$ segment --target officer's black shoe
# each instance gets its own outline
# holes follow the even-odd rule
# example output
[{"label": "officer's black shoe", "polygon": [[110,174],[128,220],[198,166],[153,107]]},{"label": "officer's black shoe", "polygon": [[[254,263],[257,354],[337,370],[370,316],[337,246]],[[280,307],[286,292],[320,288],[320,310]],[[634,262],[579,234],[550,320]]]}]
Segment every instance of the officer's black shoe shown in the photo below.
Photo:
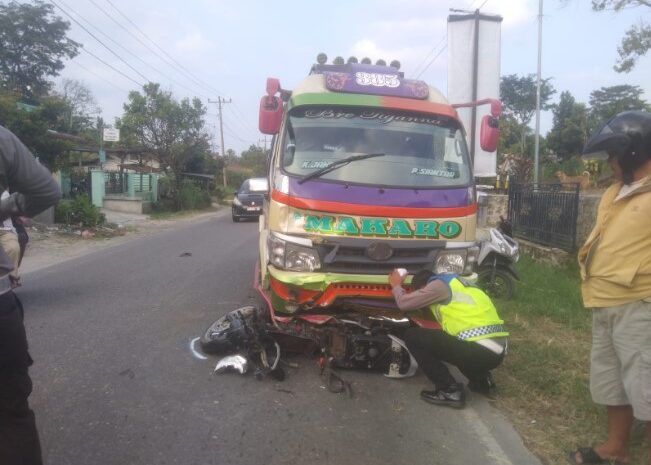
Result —
[{"label": "officer's black shoe", "polygon": [[465,405],[465,393],[461,384],[454,384],[446,389],[438,389],[433,391],[421,390],[421,398],[427,402],[437,405],[442,405],[454,408],[463,408]]},{"label": "officer's black shoe", "polygon": [[469,380],[468,387],[471,391],[482,394],[487,395],[493,392],[495,388],[495,383],[493,379],[492,375],[489,371],[486,377],[473,379]]}]

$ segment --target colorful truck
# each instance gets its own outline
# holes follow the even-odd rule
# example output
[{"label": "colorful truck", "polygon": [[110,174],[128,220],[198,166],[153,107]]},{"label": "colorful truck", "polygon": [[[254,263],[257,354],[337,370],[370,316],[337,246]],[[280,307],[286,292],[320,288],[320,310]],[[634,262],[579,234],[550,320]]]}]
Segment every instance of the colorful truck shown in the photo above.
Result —
[{"label": "colorful truck", "polygon": [[[478,251],[475,234],[477,205],[471,158],[467,148],[466,134],[455,109],[439,91],[422,81],[405,78],[398,62],[372,64],[351,59],[346,64],[339,58],[331,65],[322,53],[307,77],[290,92],[281,88],[278,79],[267,79],[267,95],[261,99],[259,121],[260,131],[273,136],[269,165],[269,192],[260,222],[259,257],[255,283],[276,322],[290,322],[301,316],[304,321],[321,322],[340,314],[393,315],[396,309],[387,280],[388,273],[395,268],[405,268],[410,276],[422,269],[470,276]],[[494,151],[497,145],[500,104],[494,100],[466,103],[460,106],[491,105],[491,113],[481,120],[480,143],[483,150]]]}]

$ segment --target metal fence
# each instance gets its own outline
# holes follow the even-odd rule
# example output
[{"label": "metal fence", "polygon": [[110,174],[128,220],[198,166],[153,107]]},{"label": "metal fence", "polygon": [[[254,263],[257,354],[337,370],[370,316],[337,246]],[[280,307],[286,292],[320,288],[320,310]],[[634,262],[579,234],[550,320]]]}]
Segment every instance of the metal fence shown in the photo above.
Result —
[{"label": "metal fence", "polygon": [[576,232],[579,198],[579,184],[574,185],[548,184],[510,184],[508,195],[508,217],[513,226],[513,232],[515,236],[540,244],[558,248],[568,251],[574,251],[576,244]]},{"label": "metal fence", "polygon": [[128,182],[127,173],[117,172],[104,172],[105,184],[105,193],[110,195],[111,194],[115,195],[124,194],[128,194]]},{"label": "metal fence", "polygon": [[153,188],[152,175],[150,174],[137,173],[132,175],[134,186],[134,193],[140,193],[151,192]]}]

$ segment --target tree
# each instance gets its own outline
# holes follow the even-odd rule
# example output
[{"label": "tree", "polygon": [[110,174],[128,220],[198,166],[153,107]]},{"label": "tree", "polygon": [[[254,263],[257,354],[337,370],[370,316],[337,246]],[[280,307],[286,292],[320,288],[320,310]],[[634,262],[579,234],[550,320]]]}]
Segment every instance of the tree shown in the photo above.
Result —
[{"label": "tree", "polygon": [[57,75],[64,67],[63,58],[72,58],[77,55],[80,44],[66,37],[70,24],[53,14],[54,7],[50,4],[37,0],[33,4],[12,2],[6,4],[0,3],[0,88],[18,93],[24,99],[31,102],[35,98],[47,94],[50,87],[49,78]]},{"label": "tree", "polygon": [[128,102],[124,104],[124,113],[118,125],[127,138],[132,137],[143,147],[155,155],[163,169],[169,169],[175,176],[175,181],[180,187],[181,178],[180,174],[184,172],[187,161],[201,152],[207,154],[209,150],[209,139],[204,130],[204,117],[206,110],[198,98],[176,101],[170,92],[162,91],[159,84],[149,83],[143,87],[143,93],[133,91],[129,93]]},{"label": "tree", "polygon": [[649,106],[646,101],[642,99],[643,90],[639,86],[625,85],[616,85],[618,86],[603,87],[592,92],[589,99],[590,109],[590,128],[593,130],[601,124],[615,115],[623,111],[630,110],[648,110]]},{"label": "tree", "polygon": [[203,174],[207,174],[215,176],[217,172],[217,162],[211,153],[209,153],[208,148],[202,144],[198,144],[189,154],[188,158],[185,163],[184,172]]},{"label": "tree", "polygon": [[54,137],[48,130],[55,126],[63,111],[63,105],[61,101],[55,98],[44,99],[39,106],[33,108],[28,111],[21,109],[17,106],[18,100],[16,94],[0,93],[0,124],[11,130],[30,150],[34,155],[38,157],[40,162],[52,171],[56,171],[65,164],[68,152],[72,148],[72,143]]},{"label": "tree", "polygon": [[[505,115],[514,118],[517,122],[520,129],[520,154],[526,154],[526,138],[529,128],[528,126],[536,111],[536,81],[534,73],[521,77],[513,74],[502,77],[500,88],[500,95],[503,105]],[[547,103],[555,91],[553,87],[550,83],[551,78],[542,80],[540,98],[541,106],[541,110],[546,110],[552,106]]]},{"label": "tree", "polygon": [[548,147],[557,155],[560,160],[566,160],[574,155],[580,154],[588,136],[588,112],[585,104],[577,103],[572,95],[568,91],[561,92],[559,103],[553,106],[552,110],[553,114],[553,125],[547,136]]},{"label": "tree", "polygon": [[[641,20],[639,23],[630,27],[623,38],[618,48],[619,58],[614,68],[618,72],[630,72],[634,67],[638,59],[646,54],[651,48],[651,25]],[[592,10],[597,11],[612,10],[619,11],[636,7],[644,7],[651,8],[651,0],[592,0]]]},{"label": "tree", "polygon": [[76,135],[93,128],[101,111],[94,96],[89,88],[81,81],[70,79],[63,79],[54,93],[66,104],[63,125],[59,130]]},{"label": "tree", "polygon": [[263,148],[256,145],[251,145],[248,150],[243,151],[241,154],[241,159],[240,163],[242,166],[251,170],[253,176],[260,177],[266,176],[267,167],[267,159]]}]

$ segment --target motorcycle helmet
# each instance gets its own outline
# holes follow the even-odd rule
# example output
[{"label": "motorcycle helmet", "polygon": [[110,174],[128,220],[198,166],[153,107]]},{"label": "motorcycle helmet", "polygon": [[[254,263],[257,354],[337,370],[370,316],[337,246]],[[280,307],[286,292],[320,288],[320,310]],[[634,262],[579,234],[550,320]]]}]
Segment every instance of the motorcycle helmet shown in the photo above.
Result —
[{"label": "motorcycle helmet", "polygon": [[632,182],[633,172],[651,158],[651,113],[644,111],[627,111],[618,114],[610,119],[591,136],[584,148],[582,159],[587,160],[606,160],[610,156],[614,156],[622,170],[624,184]]}]

